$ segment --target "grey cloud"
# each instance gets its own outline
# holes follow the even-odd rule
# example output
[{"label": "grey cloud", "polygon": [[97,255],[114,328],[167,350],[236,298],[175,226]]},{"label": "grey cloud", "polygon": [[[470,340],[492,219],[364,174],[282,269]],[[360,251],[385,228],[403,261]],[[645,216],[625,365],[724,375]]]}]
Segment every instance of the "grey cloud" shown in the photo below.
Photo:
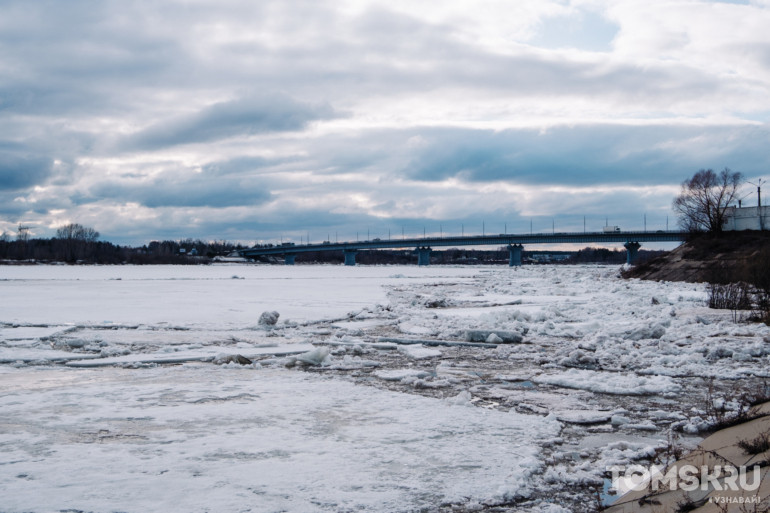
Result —
[{"label": "grey cloud", "polygon": [[74,199],[79,205],[107,199],[117,200],[121,202],[135,202],[150,208],[169,207],[212,207],[217,208],[248,205],[257,205],[269,200],[272,194],[264,184],[253,179],[234,179],[226,177],[215,177],[204,175],[182,176],[178,175],[160,178],[148,183],[124,182],[112,182],[100,183],[90,188],[88,192]]},{"label": "grey cloud", "polygon": [[247,174],[257,172],[266,168],[284,163],[293,159],[269,159],[261,157],[251,156],[239,156],[227,160],[211,162],[202,167],[203,171],[210,176],[231,175]]},{"label": "grey cloud", "polygon": [[124,112],[129,104],[134,108],[143,101],[140,97],[160,86],[169,87],[184,79],[183,70],[194,69],[176,32],[169,29],[183,17],[184,10],[169,5],[165,16],[151,3],[131,3],[81,1],[61,2],[31,2],[8,0],[3,5],[4,24],[0,40],[0,49],[7,71],[0,82],[0,110],[25,114],[77,116]]},{"label": "grey cloud", "polygon": [[215,141],[236,136],[245,136],[263,133],[301,130],[313,121],[332,118],[338,116],[329,105],[311,105],[297,101],[285,95],[275,94],[218,103],[207,107],[194,114],[173,119],[155,124],[130,137],[125,145],[128,149],[149,150],[184,144]]},{"label": "grey cloud", "polygon": [[456,176],[471,181],[508,180],[521,183],[536,184],[591,185],[620,183],[646,185],[679,182],[701,167],[731,167],[749,174],[761,172],[757,167],[759,147],[770,142],[770,130],[753,127],[706,127],[589,125],[552,128],[543,133],[533,130],[507,130],[501,132],[455,129],[425,131],[425,139],[429,142],[417,152],[402,173],[410,178],[433,181]]},{"label": "grey cloud", "polygon": [[[29,211],[29,206],[19,202],[14,201],[16,195],[9,191],[0,190],[0,215],[3,221],[9,221],[13,223],[17,222],[25,212]],[[3,229],[0,229],[0,233],[2,233]]]},{"label": "grey cloud", "polygon": [[[294,97],[322,101],[332,98],[358,99],[377,94],[388,95],[467,87],[479,92],[494,90],[512,95],[579,94],[608,94],[619,101],[655,101],[664,96],[668,106],[674,99],[690,101],[696,88],[702,94],[720,92],[719,80],[692,69],[665,67],[578,63],[521,49],[521,55],[505,56],[461,43],[451,26],[434,25],[383,9],[370,10],[353,19],[345,19],[330,6],[302,3],[303,16],[298,18],[296,3],[276,2],[250,2],[224,7],[211,4],[183,5],[146,2],[128,3],[71,1],[59,4],[11,1],[7,10],[16,14],[14,27],[0,36],[0,50],[13,59],[13,68],[23,71],[0,80],[0,107],[17,112],[82,116],[125,115],[140,122],[158,100],[157,93],[171,93],[184,103],[196,91],[218,90],[281,91]],[[268,119],[272,110],[251,100],[233,101],[233,109],[244,111],[241,120],[222,103],[190,117],[162,122],[130,141],[138,148],[153,148],[191,142],[210,141],[243,133],[300,129],[309,121],[328,118],[332,113],[322,108],[283,101],[284,119]],[[257,33],[277,30],[293,44],[267,46],[250,40],[208,46],[202,55],[190,29],[203,30],[215,20]]]},{"label": "grey cloud", "polygon": [[19,156],[12,154],[4,153],[0,153],[0,190],[15,190],[27,188],[44,182],[51,176],[53,160],[48,158],[32,156]]},{"label": "grey cloud", "polygon": [[[200,238],[211,240],[233,240],[254,241],[262,239],[276,241],[283,235],[284,240],[300,240],[300,236],[305,237],[310,234],[312,240],[318,242],[329,237],[333,240],[337,230],[341,240],[355,239],[355,231],[348,228],[359,223],[365,233],[366,225],[359,215],[338,214],[316,209],[298,211],[290,210],[270,213],[257,216],[250,212],[235,212],[225,216],[213,209],[204,209],[194,224],[190,222],[188,226],[178,221],[178,217],[171,209],[165,209],[159,212],[158,218],[141,227],[127,226],[114,234],[109,227],[99,229],[105,239],[120,243],[134,243],[156,239],[179,239],[181,233],[183,237]],[[177,218],[175,223],[171,218]]]},{"label": "grey cloud", "polygon": [[[694,95],[719,93],[722,87],[715,77],[684,65],[668,66],[617,64],[609,61],[583,62],[556,55],[544,57],[541,52],[522,47],[516,55],[505,55],[462,43],[451,26],[431,25],[398,13],[379,9],[366,12],[352,23],[352,31],[357,37],[358,46],[352,47],[332,43],[328,49],[308,49],[322,59],[328,55],[334,55],[329,64],[323,59],[324,68],[315,70],[310,63],[306,70],[315,75],[313,88],[323,87],[330,77],[336,88],[342,85],[355,96],[367,93],[419,92],[457,88],[469,88],[476,91],[493,90],[510,96],[581,95],[605,95],[608,99],[628,103],[658,102],[663,95],[668,108],[673,101],[691,101]],[[346,68],[347,74],[332,74],[327,71],[338,62]]]},{"label": "grey cloud", "polygon": [[697,169],[729,167],[750,176],[765,172],[759,166],[763,161],[762,152],[770,143],[770,130],[760,126],[634,126],[614,125],[584,125],[552,127],[544,131],[529,129],[499,131],[453,128],[380,129],[350,134],[333,134],[305,141],[305,155],[286,160],[274,161],[241,157],[204,166],[209,176],[282,172],[281,177],[270,178],[282,189],[293,189],[309,193],[323,193],[328,188],[321,184],[296,183],[291,177],[291,171],[312,171],[314,175],[339,175],[359,176],[362,182],[386,184],[396,178],[433,181],[454,177],[470,182],[508,181],[513,183],[574,186],[607,185],[644,185],[678,184]]}]

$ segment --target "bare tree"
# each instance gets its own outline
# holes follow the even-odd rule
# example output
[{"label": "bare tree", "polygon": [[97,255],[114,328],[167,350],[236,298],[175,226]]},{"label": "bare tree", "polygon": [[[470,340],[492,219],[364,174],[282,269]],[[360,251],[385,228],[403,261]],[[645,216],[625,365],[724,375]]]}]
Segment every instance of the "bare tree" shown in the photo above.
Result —
[{"label": "bare tree", "polygon": [[731,172],[727,167],[718,174],[711,169],[698,171],[693,177],[683,182],[680,194],[674,200],[672,209],[679,214],[681,228],[691,232],[706,231],[714,233],[722,232],[725,219],[725,213],[728,206],[735,198],[738,188],[743,180],[740,172]]},{"label": "bare tree", "polygon": [[60,240],[63,247],[64,255],[64,259],[71,262],[77,260],[79,253],[83,253],[87,245],[95,242],[99,237],[99,233],[92,228],[83,226],[76,223],[70,223],[57,229],[57,233],[56,238]]},{"label": "bare tree", "polygon": [[76,223],[70,223],[72,224],[65,225],[57,229],[57,234],[56,238],[61,239],[67,239],[85,242],[94,242],[99,238],[99,233],[92,228],[83,226]]}]

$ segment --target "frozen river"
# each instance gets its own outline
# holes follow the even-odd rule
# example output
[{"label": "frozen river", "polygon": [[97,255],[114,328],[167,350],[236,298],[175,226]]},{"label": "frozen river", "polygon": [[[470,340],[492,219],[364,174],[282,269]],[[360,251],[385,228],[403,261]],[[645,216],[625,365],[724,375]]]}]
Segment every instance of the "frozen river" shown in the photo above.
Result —
[{"label": "frozen river", "polygon": [[[739,389],[767,376],[770,330],[764,325],[731,322],[729,313],[706,309],[703,285],[622,280],[617,267],[383,267],[218,265],[210,266],[6,266],[0,269],[0,512],[95,511],[500,511],[516,505],[518,511],[592,511],[592,488],[603,486],[608,465],[653,461],[674,437],[691,446],[710,421],[706,395],[708,384],[728,405]],[[281,316],[273,327],[257,323],[264,311],[277,311]],[[495,347],[451,345],[481,336]],[[252,364],[225,363],[232,354],[247,357]],[[447,345],[403,344],[416,341],[451,343]],[[500,344],[505,337],[522,338],[520,343]]]}]

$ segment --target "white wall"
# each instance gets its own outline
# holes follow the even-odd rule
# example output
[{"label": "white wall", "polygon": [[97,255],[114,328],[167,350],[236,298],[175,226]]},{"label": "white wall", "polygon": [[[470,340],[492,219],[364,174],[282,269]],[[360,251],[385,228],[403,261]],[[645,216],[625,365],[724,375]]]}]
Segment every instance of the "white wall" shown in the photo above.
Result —
[{"label": "white wall", "polygon": [[726,218],[724,228],[725,231],[756,230],[765,229],[770,229],[770,207],[764,205],[761,209],[762,217],[760,221],[759,211],[759,207],[742,207],[744,208],[728,207],[726,213]]}]

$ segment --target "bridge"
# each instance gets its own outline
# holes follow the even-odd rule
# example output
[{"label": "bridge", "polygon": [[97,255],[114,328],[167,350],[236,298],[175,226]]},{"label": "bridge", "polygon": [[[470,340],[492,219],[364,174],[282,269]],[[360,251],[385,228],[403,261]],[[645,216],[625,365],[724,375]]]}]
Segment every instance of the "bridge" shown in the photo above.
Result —
[{"label": "bridge", "polygon": [[524,244],[591,243],[623,243],[627,251],[627,262],[630,264],[634,262],[642,242],[681,242],[686,240],[688,233],[680,231],[610,231],[595,232],[536,234],[509,234],[470,236],[430,237],[391,239],[385,240],[377,238],[371,240],[348,242],[331,242],[327,241],[317,244],[298,245],[291,243],[285,243],[278,246],[255,247],[238,251],[243,257],[254,259],[265,256],[283,256],[286,265],[293,265],[297,254],[322,251],[343,251],[345,265],[355,265],[356,254],[361,250],[414,248],[418,265],[429,265],[432,247],[444,247],[506,245],[509,252],[509,266],[518,266],[522,264],[521,256]]}]

